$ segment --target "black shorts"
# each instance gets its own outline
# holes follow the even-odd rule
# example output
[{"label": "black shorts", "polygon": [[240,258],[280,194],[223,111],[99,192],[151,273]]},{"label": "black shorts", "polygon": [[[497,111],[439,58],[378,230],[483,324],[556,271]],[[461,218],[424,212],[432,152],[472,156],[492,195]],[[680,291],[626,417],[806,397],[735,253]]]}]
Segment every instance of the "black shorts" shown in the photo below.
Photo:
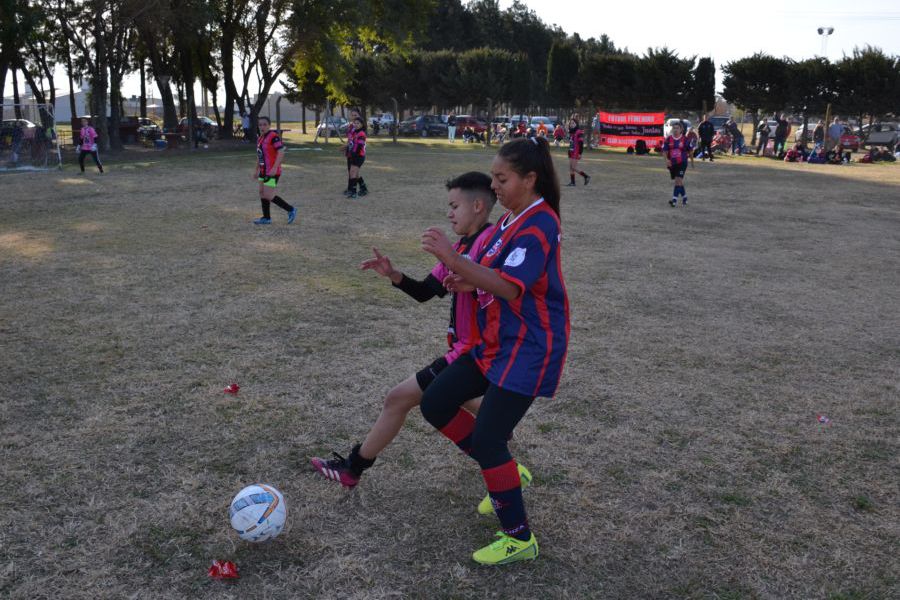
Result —
[{"label": "black shorts", "polygon": [[673,163],[671,167],[668,169],[670,173],[671,179],[679,178],[683,178],[685,174],[687,167],[687,162],[682,163]]},{"label": "black shorts", "polygon": [[428,366],[417,372],[415,376],[420,389],[424,392],[427,387],[432,383],[439,373],[445,369],[449,364],[445,357],[442,356],[434,361]]},{"label": "black shorts", "polygon": [[348,164],[348,170],[350,166],[361,167],[365,161],[365,156],[351,156],[347,158]]}]

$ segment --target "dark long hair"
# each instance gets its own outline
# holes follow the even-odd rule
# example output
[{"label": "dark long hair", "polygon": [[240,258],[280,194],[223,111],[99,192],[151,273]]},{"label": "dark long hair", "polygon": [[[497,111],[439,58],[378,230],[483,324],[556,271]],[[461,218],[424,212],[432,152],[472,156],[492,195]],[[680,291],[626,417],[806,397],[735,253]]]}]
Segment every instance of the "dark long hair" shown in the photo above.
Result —
[{"label": "dark long hair", "polygon": [[533,171],[536,175],[535,189],[551,207],[558,216],[560,216],[560,185],[549,148],[549,143],[542,137],[531,137],[527,138],[516,138],[503,145],[497,154],[506,161],[516,173],[523,177]]}]

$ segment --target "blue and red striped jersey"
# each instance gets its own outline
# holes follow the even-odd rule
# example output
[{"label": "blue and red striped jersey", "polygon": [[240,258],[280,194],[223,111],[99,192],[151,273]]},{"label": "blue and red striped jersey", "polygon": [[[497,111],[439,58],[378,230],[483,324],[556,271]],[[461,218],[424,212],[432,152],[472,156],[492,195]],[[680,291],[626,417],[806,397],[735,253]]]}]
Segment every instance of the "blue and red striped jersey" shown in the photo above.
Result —
[{"label": "blue and red striped jersey", "polygon": [[669,158],[672,163],[686,163],[689,157],[689,150],[693,147],[690,139],[685,136],[677,137],[670,135],[665,138],[662,148],[663,154]]},{"label": "blue and red striped jersey", "polygon": [[472,350],[477,363],[488,380],[499,387],[525,395],[551,397],[555,394],[565,362],[570,328],[568,299],[561,267],[561,230],[559,218],[550,206],[541,198],[516,217],[509,212],[495,225],[478,258],[479,263],[496,271],[504,278],[520,288],[521,293],[516,299],[508,301],[498,297],[489,297],[478,312],[478,321],[482,342]]}]

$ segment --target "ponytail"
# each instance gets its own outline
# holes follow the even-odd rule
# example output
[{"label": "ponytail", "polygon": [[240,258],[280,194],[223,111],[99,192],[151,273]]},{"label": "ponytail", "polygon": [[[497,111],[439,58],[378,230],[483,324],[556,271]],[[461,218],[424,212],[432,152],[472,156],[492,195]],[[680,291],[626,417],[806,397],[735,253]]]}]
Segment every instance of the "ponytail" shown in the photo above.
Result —
[{"label": "ponytail", "polygon": [[532,172],[536,174],[535,191],[540,194],[557,215],[560,216],[560,187],[558,177],[555,169],[547,140],[541,137],[515,138],[502,146],[497,154],[506,161],[516,173],[523,177]]}]

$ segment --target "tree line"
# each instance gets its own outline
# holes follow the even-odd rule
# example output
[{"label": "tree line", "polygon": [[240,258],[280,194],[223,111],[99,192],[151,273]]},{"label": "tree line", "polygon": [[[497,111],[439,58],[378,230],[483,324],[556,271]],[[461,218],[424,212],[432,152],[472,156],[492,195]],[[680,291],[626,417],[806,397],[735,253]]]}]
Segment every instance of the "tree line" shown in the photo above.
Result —
[{"label": "tree line", "polygon": [[[329,0],[0,0],[0,90],[10,76],[17,98],[20,75],[39,103],[56,103],[55,67],[63,69],[73,116],[75,84],[90,86],[90,113],[110,115],[96,123],[103,144],[120,148],[119,125],[123,112],[122,82],[127,75],[139,75],[141,114],[146,115],[147,87],[156,86],[166,127],[176,127],[180,109],[196,120],[195,84],[211,97],[210,107],[226,138],[237,112],[258,115],[275,83],[281,83],[292,99],[318,110],[327,102],[389,108],[394,98],[403,109],[506,104],[524,110],[530,107],[595,107],[635,110],[698,111],[714,104],[716,66],[710,57],[682,57],[667,48],[649,48],[641,55],[617,46],[606,36],[586,39],[546,24],[521,1],[501,11],[498,0]],[[760,54],[725,65],[725,98],[752,111],[801,107],[810,112],[825,99],[838,103],[850,114],[897,112],[869,90],[887,82],[887,97],[897,99],[897,60],[869,47],[834,65],[822,60],[795,62]]]}]

